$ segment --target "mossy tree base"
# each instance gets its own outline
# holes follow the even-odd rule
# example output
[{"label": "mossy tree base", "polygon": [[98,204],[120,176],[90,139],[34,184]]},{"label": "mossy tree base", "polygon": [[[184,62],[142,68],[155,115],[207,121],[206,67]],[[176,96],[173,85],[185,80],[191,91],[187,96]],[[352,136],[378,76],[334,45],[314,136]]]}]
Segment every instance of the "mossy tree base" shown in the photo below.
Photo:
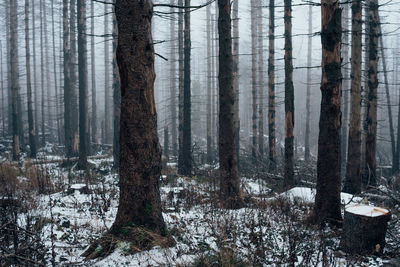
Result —
[{"label": "mossy tree base", "polygon": [[112,229],[91,245],[89,247],[82,255],[86,260],[90,260],[98,258],[103,258],[111,254],[117,247],[119,243],[124,242],[129,245],[124,247],[124,252],[128,254],[133,254],[151,249],[157,246],[164,248],[172,247],[176,244],[174,239],[170,235],[164,236],[161,235],[141,227],[129,226],[118,229]]}]

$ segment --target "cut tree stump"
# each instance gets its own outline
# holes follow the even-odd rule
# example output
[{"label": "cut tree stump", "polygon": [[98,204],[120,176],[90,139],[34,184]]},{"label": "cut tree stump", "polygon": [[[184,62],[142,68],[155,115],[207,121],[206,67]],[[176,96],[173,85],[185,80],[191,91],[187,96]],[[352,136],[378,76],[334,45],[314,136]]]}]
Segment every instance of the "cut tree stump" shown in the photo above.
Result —
[{"label": "cut tree stump", "polygon": [[364,254],[381,253],[385,245],[385,238],[388,222],[391,218],[391,214],[389,210],[383,208],[360,204],[355,205],[349,205],[345,207],[343,226],[343,234],[341,242],[341,247],[345,252],[355,254]]}]

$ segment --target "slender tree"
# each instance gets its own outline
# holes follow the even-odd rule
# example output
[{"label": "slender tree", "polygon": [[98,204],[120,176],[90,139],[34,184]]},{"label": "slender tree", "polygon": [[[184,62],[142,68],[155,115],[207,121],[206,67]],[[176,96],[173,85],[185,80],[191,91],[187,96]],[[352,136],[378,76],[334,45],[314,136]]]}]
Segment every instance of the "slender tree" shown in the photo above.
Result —
[{"label": "slender tree", "polygon": [[317,191],[315,199],[314,214],[315,218],[318,222],[329,221],[333,223],[341,220],[340,197],[341,178],[340,173],[341,164],[340,159],[340,139],[341,117],[340,105],[342,76],[341,71],[341,36],[342,32],[341,23],[341,10],[339,7],[339,1],[333,0],[321,0],[321,10],[322,28],[321,32],[322,52],[322,70],[321,91],[322,95],[319,128],[317,174],[317,183],[316,187]]},{"label": "slender tree", "polygon": [[70,0],[70,31],[69,29],[70,37],[70,66],[69,64],[70,70],[70,99],[71,123],[73,152],[76,156],[78,153],[78,144],[79,140],[78,129],[78,110],[77,87],[77,74],[76,70],[77,62],[77,51],[76,36],[77,32],[76,27],[76,0]]},{"label": "slender tree", "polygon": [[5,92],[3,73],[3,52],[2,43],[0,39],[0,79],[1,93],[1,97],[2,101],[1,102],[2,120],[2,135],[4,139],[6,136],[6,128],[5,123],[6,119],[5,118],[6,114],[5,107],[5,97],[4,90]]},{"label": "slender tree", "polygon": [[268,139],[269,141],[269,164],[270,170],[275,170],[276,166],[275,149],[276,151],[275,128],[275,62],[274,64],[275,58],[275,0],[270,0],[269,3],[269,47],[268,70],[268,85],[269,89],[268,106],[268,123],[269,135]]},{"label": "slender tree", "polygon": [[[178,147],[178,172],[182,174],[183,168],[183,117],[184,95],[184,56],[183,33],[183,13],[184,12],[180,11],[178,17],[178,73],[179,71],[178,78],[178,83],[179,93],[178,104],[179,108],[178,113],[178,142],[179,146]],[[183,6],[183,0],[178,0],[178,6]]]},{"label": "slender tree", "polygon": [[41,3],[43,3],[43,19],[44,41],[45,63],[44,68],[46,83],[47,104],[48,124],[50,131],[50,133],[53,133],[53,128],[54,112],[52,106],[53,108],[53,95],[50,74],[50,61],[49,50],[50,50],[49,46],[47,22],[47,9],[46,2],[45,0]]},{"label": "slender tree", "polygon": [[116,18],[115,13],[115,7],[114,5],[113,20],[113,91],[114,113],[114,117],[113,121],[114,125],[113,151],[114,163],[114,169],[118,170],[120,163],[120,153],[119,155],[120,147],[120,125],[121,103],[120,80],[116,54],[117,50],[118,42],[118,27]]},{"label": "slender tree", "polygon": [[258,1],[258,6],[256,6],[257,10],[257,29],[258,57],[258,94],[259,92],[258,99],[259,103],[258,110],[258,155],[260,158],[260,160],[263,160],[264,154],[264,57],[263,48],[264,50],[263,43],[263,29],[262,6],[262,1]]},{"label": "slender tree", "polygon": [[[173,156],[176,156],[178,152],[177,151],[177,109],[176,105],[177,95],[176,88],[177,90],[176,69],[176,33],[174,8],[172,6],[170,9],[171,16],[170,29],[170,36],[171,40],[170,45],[170,55],[171,59],[170,66],[170,91],[171,97],[170,101],[171,131],[171,140],[172,152]],[[171,6],[175,5],[175,0],[170,0]]]},{"label": "slender tree", "polygon": [[218,0],[219,10],[218,24],[219,36],[219,94],[220,102],[219,125],[219,150],[220,172],[220,196],[224,207],[234,209],[243,207],[243,202],[240,191],[240,183],[238,171],[236,148],[234,116],[234,111],[235,93],[233,87],[233,65],[232,46],[231,23],[231,13],[230,0]]},{"label": "slender tree", "polygon": [[82,169],[86,169],[87,167],[88,144],[89,136],[88,103],[88,81],[87,58],[86,16],[86,4],[85,0],[77,0],[77,14],[78,36],[78,62],[79,84],[79,157],[78,166]]},{"label": "slender tree", "polygon": [[207,43],[207,119],[206,123],[207,127],[207,163],[211,163],[213,159],[212,154],[212,112],[211,108],[212,102],[211,104],[212,95],[211,97],[212,91],[212,73],[211,42],[211,7],[209,4],[206,8],[206,17],[207,17],[206,21]]},{"label": "slender tree", "polygon": [[95,41],[94,37],[95,33],[94,23],[95,25],[94,8],[94,1],[91,1],[91,91],[92,95],[91,100],[92,107],[91,112],[92,110],[91,119],[91,142],[96,143],[98,142],[97,137],[97,116],[96,89],[96,62],[95,55],[96,57],[95,48]]},{"label": "slender tree", "polygon": [[10,15],[10,53],[11,87],[11,92],[12,120],[12,134],[13,138],[12,149],[12,157],[14,161],[19,160],[20,146],[19,124],[18,122],[18,110],[17,105],[19,88],[19,84],[18,55],[18,30],[17,9],[18,7],[17,0],[10,0],[9,7]]},{"label": "slender tree", "polygon": [[368,42],[369,50],[368,84],[368,92],[367,96],[368,98],[366,114],[366,127],[367,131],[366,136],[366,161],[367,179],[364,181],[367,185],[376,186],[376,148],[377,126],[377,99],[378,77],[377,69],[378,61],[378,40],[379,36],[378,17],[378,0],[370,0],[368,13],[366,14],[369,18],[369,44]]},{"label": "slender tree", "polygon": [[55,111],[57,130],[57,136],[59,144],[61,144],[61,131],[60,118],[59,97],[58,87],[57,70],[57,62],[56,60],[57,56],[56,52],[55,35],[55,31],[54,6],[54,2],[56,1],[51,1],[51,7],[52,27],[52,38],[53,58],[53,63],[54,69],[53,67],[54,75],[54,80],[55,98],[54,96],[55,101],[56,113]]},{"label": "slender tree", "polygon": [[284,19],[285,29],[284,33],[285,43],[285,53],[284,57],[285,65],[285,160],[284,183],[284,187],[291,187],[294,183],[294,97],[293,74],[293,67],[292,44],[292,0],[284,0]]},{"label": "slender tree", "polygon": [[190,176],[192,172],[192,168],[191,141],[191,47],[190,24],[190,0],[185,0],[185,4],[184,25],[185,26],[184,33],[184,83],[183,106],[183,144],[182,154],[183,158],[182,165],[182,174]]},{"label": "slender tree", "polygon": [[41,84],[41,133],[42,137],[41,142],[42,146],[44,146],[46,141],[45,130],[45,117],[46,119],[45,112],[45,75],[44,64],[45,64],[44,60],[45,56],[44,51],[44,31],[43,27],[44,23],[43,18],[44,18],[43,13],[43,0],[40,0],[39,4],[40,6],[40,62]]},{"label": "slender tree", "polygon": [[307,163],[310,159],[310,128],[311,106],[311,82],[312,48],[312,23],[313,19],[312,14],[312,5],[309,5],[308,32],[308,45],[307,68],[307,82],[306,105],[306,119],[305,142],[305,154],[304,158]]},{"label": "slender tree", "polygon": [[257,32],[256,13],[257,15],[255,4],[255,0],[251,0],[251,47],[252,65],[251,69],[252,77],[251,82],[252,82],[251,86],[252,90],[251,92],[252,96],[252,145],[251,147],[253,163],[255,163],[257,156],[257,51],[256,47],[257,39]]},{"label": "slender tree", "polygon": [[343,191],[349,193],[356,194],[361,192],[361,173],[360,169],[361,165],[361,95],[361,65],[362,57],[361,59],[362,43],[362,4],[361,0],[356,0],[352,2],[352,37],[351,60],[351,78],[350,115],[347,162],[345,181]]},{"label": "slender tree", "polygon": [[30,154],[30,158],[36,158],[36,145],[33,115],[32,96],[31,75],[30,58],[30,54],[29,31],[29,0],[25,0],[25,40],[26,62],[26,69],[27,83],[28,113],[29,136]]},{"label": "slender tree", "polygon": [[105,143],[110,143],[110,131],[111,127],[110,122],[110,114],[111,110],[110,99],[110,80],[109,82],[110,77],[109,66],[110,68],[109,49],[109,45],[108,41],[109,37],[107,35],[109,31],[108,5],[104,4],[104,32],[105,38],[104,43],[105,73],[105,82],[104,80],[105,86],[105,103],[105,114],[104,118],[105,126],[104,124],[105,130]]},{"label": "slender tree", "polygon": [[37,78],[37,74],[36,49],[36,27],[35,6],[35,2],[36,1],[32,0],[32,33],[33,65],[33,80],[34,100],[34,118],[36,145],[38,144],[39,130],[39,110],[40,112],[39,105],[39,94]]}]

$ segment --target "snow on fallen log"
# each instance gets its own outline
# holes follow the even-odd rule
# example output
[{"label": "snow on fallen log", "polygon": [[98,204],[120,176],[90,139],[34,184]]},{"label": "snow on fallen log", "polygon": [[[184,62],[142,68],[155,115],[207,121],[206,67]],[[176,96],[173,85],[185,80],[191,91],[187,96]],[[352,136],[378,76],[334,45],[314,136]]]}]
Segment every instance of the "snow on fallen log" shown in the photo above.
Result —
[{"label": "snow on fallen log", "polygon": [[344,251],[350,253],[362,254],[381,253],[385,245],[385,238],[388,222],[391,217],[390,211],[384,208],[360,204],[345,206],[343,226],[343,231],[341,243],[341,246]]}]

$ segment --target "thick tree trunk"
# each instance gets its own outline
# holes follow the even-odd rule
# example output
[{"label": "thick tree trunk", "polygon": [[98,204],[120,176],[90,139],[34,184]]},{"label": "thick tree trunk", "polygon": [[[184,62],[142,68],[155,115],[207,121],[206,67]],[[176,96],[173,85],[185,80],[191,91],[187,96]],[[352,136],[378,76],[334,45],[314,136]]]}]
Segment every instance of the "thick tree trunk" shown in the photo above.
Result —
[{"label": "thick tree trunk", "polygon": [[239,169],[240,163],[239,157],[240,153],[240,129],[239,106],[239,43],[240,45],[239,38],[239,0],[235,0],[233,4],[232,14],[233,18],[232,27],[233,46],[232,50],[233,56],[233,85],[235,98],[234,107],[234,124],[236,145],[237,163]]},{"label": "thick tree trunk", "polygon": [[[120,186],[120,200],[116,219],[112,227],[113,232],[118,233],[118,230],[131,224],[147,228],[159,234],[166,234],[166,229],[161,210],[161,204],[159,186],[159,178],[161,174],[161,152],[157,132],[157,120],[156,107],[154,99],[154,82],[155,78],[154,65],[154,50],[151,30],[152,4],[150,0],[141,1],[117,0],[116,5],[116,15],[118,23],[118,30],[119,36],[118,40],[117,57],[121,82],[121,109]],[[135,38],[135,42],[130,41]]]},{"label": "thick tree trunk", "polygon": [[71,77],[70,73],[71,69],[70,67],[71,63],[70,44],[70,39],[69,24],[68,17],[69,19],[68,4],[69,0],[63,0],[63,58],[64,84],[63,88],[64,92],[64,125],[65,151],[67,159],[74,156],[73,143],[73,138],[71,110],[71,97],[73,89],[71,85]]},{"label": "thick tree trunk", "polygon": [[361,173],[360,169],[361,165],[361,95],[361,64],[362,60],[361,56],[362,50],[362,5],[361,0],[352,1],[352,37],[351,60],[351,83],[350,116],[349,131],[347,164],[345,181],[343,191],[352,194],[357,194],[361,192]]},{"label": "thick tree trunk", "polygon": [[365,185],[376,186],[376,148],[377,126],[377,99],[378,77],[377,69],[378,61],[378,40],[379,36],[378,17],[378,0],[370,0],[368,14],[366,14],[369,18],[369,56],[368,79],[368,92],[367,96],[368,98],[366,118],[366,125],[367,129],[366,138],[366,165],[367,175],[364,181]]},{"label": "thick tree trunk", "polygon": [[55,114],[56,118],[57,132],[57,139],[59,144],[62,144],[61,137],[60,117],[59,98],[58,86],[57,71],[56,53],[55,34],[55,30],[54,9],[54,1],[51,1],[51,6],[52,14],[51,12],[52,20],[52,42],[53,52],[54,78],[55,98],[54,96],[56,110]]},{"label": "thick tree trunk", "polygon": [[321,33],[322,49],[322,72],[321,91],[322,95],[319,128],[317,173],[317,191],[315,201],[314,213],[316,220],[320,222],[327,221],[334,223],[341,220],[340,201],[340,189],[341,185],[340,168],[340,135],[341,121],[340,100],[342,75],[341,72],[341,10],[339,7],[339,2],[335,0],[321,0],[322,18],[322,29]]},{"label": "thick tree trunk", "polygon": [[341,176],[343,177],[345,176],[347,157],[348,132],[349,124],[349,82],[350,82],[348,62],[349,62],[349,29],[348,25],[349,17],[349,3],[346,2],[341,5],[344,5],[342,17],[343,39],[342,52],[343,50],[342,64],[343,66],[342,71],[343,75],[342,90],[342,104],[343,110],[342,117],[341,140]]},{"label": "thick tree trunk", "polygon": [[262,1],[259,1],[257,7],[256,5],[257,11],[257,36],[258,42],[257,40],[258,46],[258,94],[259,92],[258,99],[259,103],[258,110],[258,152],[259,160],[263,160],[264,156],[264,55],[263,51],[264,47],[263,46],[263,28],[262,5]]},{"label": "thick tree trunk", "polygon": [[[113,120],[114,126],[113,151],[114,163],[114,168],[118,171],[120,164],[120,153],[119,155],[120,147],[120,123],[121,103],[120,80],[118,67],[116,55],[118,43],[118,27],[116,17],[114,11],[113,16],[113,92],[114,112],[114,116]],[[115,11],[115,7],[114,10]]]},{"label": "thick tree trunk", "polygon": [[98,143],[97,134],[97,112],[96,93],[97,95],[96,88],[96,73],[95,44],[94,33],[95,35],[94,24],[95,19],[94,16],[94,1],[91,1],[91,35],[92,33],[91,40],[91,91],[92,95],[91,100],[92,105],[91,128],[91,142],[94,143]]},{"label": "thick tree trunk", "polygon": [[209,4],[206,8],[206,20],[207,42],[207,112],[206,110],[207,116],[206,120],[207,134],[207,163],[209,164],[213,161],[212,152],[212,115],[211,105],[212,105],[211,101],[212,95],[211,97],[212,91],[212,72],[211,67],[212,69],[211,46],[212,37],[211,34],[211,7]]},{"label": "thick tree trunk", "polygon": [[269,166],[271,171],[276,170],[276,151],[275,128],[275,0],[270,0],[269,3],[269,47],[268,70],[268,74],[269,80],[268,84],[269,88],[268,107],[268,118],[269,140]]},{"label": "thick tree trunk", "polygon": [[108,41],[109,37],[107,35],[109,31],[108,5],[104,5],[104,15],[105,13],[104,22],[104,32],[105,36],[104,43],[105,71],[105,82],[104,80],[105,86],[105,99],[105,114],[104,118],[105,122],[105,138],[104,142],[108,144],[111,142],[110,133],[111,132],[110,117],[111,108],[110,101],[110,71],[109,73],[110,62],[109,55],[110,57],[109,49],[109,45]]},{"label": "thick tree trunk", "polygon": [[235,134],[234,113],[235,93],[233,87],[233,65],[232,48],[231,25],[231,15],[230,0],[218,0],[219,10],[218,24],[219,36],[219,94],[220,102],[219,125],[219,150],[220,172],[220,197],[225,208],[235,209],[243,207],[243,201],[240,190],[240,183],[238,171]]},{"label": "thick tree trunk", "polygon": [[17,105],[18,99],[19,85],[18,54],[18,33],[17,6],[17,0],[10,0],[10,52],[11,88],[11,92],[12,120],[12,134],[13,138],[12,149],[12,157],[15,161],[19,159],[20,146],[20,142],[18,116],[18,109]]},{"label": "thick tree trunk", "polygon": [[[170,67],[170,89],[171,97],[170,101],[171,131],[171,139],[172,155],[176,157],[178,152],[177,145],[177,105],[176,101],[177,99],[177,95],[176,64],[176,29],[175,25],[176,23],[175,19],[174,8],[171,7],[170,10],[171,14],[170,33],[171,42],[170,47],[171,58]],[[170,4],[173,5],[175,4],[175,0],[170,0]]]},{"label": "thick tree trunk", "polygon": [[86,23],[86,4],[85,0],[77,0],[78,16],[77,14],[78,36],[78,61],[79,83],[79,158],[78,165],[80,169],[87,170],[87,164],[89,133],[88,106],[88,82],[87,59],[87,46]]},{"label": "thick tree trunk", "polygon": [[312,55],[312,23],[313,19],[312,14],[312,5],[309,6],[308,31],[308,45],[307,68],[307,81],[306,104],[306,118],[305,141],[305,153],[304,158],[306,162],[309,162],[310,158],[310,128],[311,106],[311,87],[312,79],[311,81]]},{"label": "thick tree trunk", "polygon": [[256,47],[257,41],[257,29],[256,16],[257,12],[255,5],[255,0],[251,0],[251,53],[252,61],[251,65],[252,81],[251,87],[252,89],[251,93],[252,97],[252,139],[251,150],[253,163],[255,163],[257,159],[257,51]]},{"label": "thick tree trunk", "polygon": [[76,26],[76,0],[70,0],[70,103],[71,117],[72,139],[73,151],[74,155],[78,155],[78,144],[79,140],[78,131],[78,109],[77,88],[77,74],[76,70],[77,62],[77,56],[76,33],[77,35]]},{"label": "thick tree trunk", "polygon": [[285,160],[284,183],[284,187],[288,188],[289,187],[293,186],[294,182],[294,97],[293,74],[292,38],[292,0],[284,0],[284,18],[285,30],[284,34],[285,40],[285,53],[284,57],[285,65]]},{"label": "thick tree trunk", "polygon": [[25,0],[25,39],[26,61],[27,90],[28,106],[28,120],[29,134],[30,156],[32,158],[36,158],[36,142],[33,117],[32,94],[31,78],[30,55],[29,32],[29,0]]},{"label": "thick tree trunk", "polygon": [[[181,173],[183,172],[183,117],[184,95],[184,58],[183,35],[183,13],[184,12],[180,11],[178,17],[178,51],[179,55],[178,60],[179,63],[178,68],[178,78],[179,76],[178,83],[179,93],[178,104],[179,108],[178,113],[178,136],[178,172]],[[178,6],[183,6],[183,0],[178,0]]]},{"label": "thick tree trunk", "polygon": [[183,149],[182,153],[183,159],[182,174],[190,176],[192,172],[192,156],[191,151],[192,147],[191,134],[191,47],[190,24],[190,8],[188,8],[190,6],[190,0],[185,0],[185,7],[184,22],[185,26],[184,33],[184,76],[183,115]]}]

